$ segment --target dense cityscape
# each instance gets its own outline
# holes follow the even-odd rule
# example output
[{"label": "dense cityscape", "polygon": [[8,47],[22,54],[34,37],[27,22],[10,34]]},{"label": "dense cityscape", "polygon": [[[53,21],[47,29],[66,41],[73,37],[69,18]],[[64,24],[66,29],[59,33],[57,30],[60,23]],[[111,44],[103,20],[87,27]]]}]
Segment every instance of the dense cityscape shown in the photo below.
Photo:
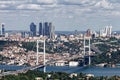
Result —
[{"label": "dense cityscape", "polygon": [[[94,31],[90,29],[81,32],[76,30],[67,34],[63,32],[55,32],[55,26],[53,26],[52,22],[39,23],[39,28],[32,22],[28,27],[31,29],[28,31],[6,31],[4,22],[1,24],[0,47],[0,64],[3,65],[11,65],[30,67],[32,68],[25,68],[25,70],[18,71],[6,73],[1,70],[1,76],[10,75],[25,73],[29,71],[30,70],[35,69],[32,67],[36,67],[36,65],[43,65],[43,67],[48,66],[65,66],[74,67],[79,66],[83,67],[90,66],[103,67],[107,67],[118,68],[119,66],[120,61],[119,56],[120,46],[119,41],[120,43],[120,34],[116,32],[112,31],[112,26],[107,26],[103,29],[99,31]],[[87,79],[93,80],[98,78],[100,77],[94,77],[94,74],[84,74],[80,73],[81,77],[83,76],[83,79],[89,78]],[[73,78],[79,79],[78,78],[79,76],[75,73],[71,73],[69,77],[67,77],[69,75],[66,73],[59,73],[62,74],[66,74],[66,79],[65,80],[68,78],[73,80]],[[47,73],[45,74],[41,74],[45,76],[49,74],[50,75],[55,73]],[[117,77],[110,77],[117,79],[115,78],[120,78],[116,76]],[[55,75],[51,75],[54,76],[53,78],[54,80]],[[45,77],[41,76],[41,79]],[[45,44],[42,43],[44,43],[43,41],[45,40]],[[101,79],[104,78],[105,77],[101,77]],[[37,73],[32,72],[35,74]],[[65,71],[60,71],[63,72]]]},{"label": "dense cityscape", "polygon": [[120,80],[120,21],[120,0],[0,0],[0,80]]}]

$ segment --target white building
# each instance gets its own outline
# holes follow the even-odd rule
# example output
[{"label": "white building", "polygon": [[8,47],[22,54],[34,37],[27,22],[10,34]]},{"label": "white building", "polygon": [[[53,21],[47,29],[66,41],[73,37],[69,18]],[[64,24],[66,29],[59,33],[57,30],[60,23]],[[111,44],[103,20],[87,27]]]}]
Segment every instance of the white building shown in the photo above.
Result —
[{"label": "white building", "polygon": [[104,29],[100,30],[100,36],[103,37],[111,37],[112,31],[112,26],[106,26]]},{"label": "white building", "polygon": [[74,61],[70,61],[69,64],[69,66],[78,66],[79,64],[79,62]]},{"label": "white building", "polygon": [[65,66],[65,61],[60,60],[62,61],[57,61],[55,64],[55,66]]}]

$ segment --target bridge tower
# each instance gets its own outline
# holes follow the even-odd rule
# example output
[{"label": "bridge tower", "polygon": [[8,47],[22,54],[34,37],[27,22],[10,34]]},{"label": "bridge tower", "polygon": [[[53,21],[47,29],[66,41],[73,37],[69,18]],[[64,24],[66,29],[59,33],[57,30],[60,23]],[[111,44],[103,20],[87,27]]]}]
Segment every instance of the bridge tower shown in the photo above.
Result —
[{"label": "bridge tower", "polygon": [[45,52],[46,54],[45,49],[45,37],[44,39],[44,74],[46,71],[46,57]]},{"label": "bridge tower", "polygon": [[36,45],[37,49],[36,61],[36,65],[39,65],[39,42],[43,42],[44,44],[43,57],[44,57],[43,62],[44,60],[43,64],[44,66],[44,70],[42,71],[46,72],[46,57],[45,52],[46,54],[45,49],[45,37],[44,40],[37,40],[37,47]]},{"label": "bridge tower", "polygon": [[[88,57],[88,61],[89,59],[88,65],[91,65],[91,56],[90,58],[91,52],[90,41],[90,37],[85,37],[84,35],[84,59],[86,55],[89,56]],[[90,50],[88,52],[88,53],[87,55],[86,53],[86,49]],[[88,44],[86,43],[88,40]],[[85,61],[84,60],[84,62],[85,62]]]}]

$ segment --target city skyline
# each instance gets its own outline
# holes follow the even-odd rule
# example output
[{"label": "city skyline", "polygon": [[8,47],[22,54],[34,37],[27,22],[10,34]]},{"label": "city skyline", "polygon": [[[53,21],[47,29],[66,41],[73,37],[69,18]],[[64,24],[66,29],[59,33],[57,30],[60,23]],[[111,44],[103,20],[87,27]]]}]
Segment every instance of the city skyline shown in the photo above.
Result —
[{"label": "city skyline", "polygon": [[53,23],[55,27],[55,31],[72,31],[76,30],[80,31],[84,31],[88,29],[97,30],[99,30],[105,27],[105,26],[109,26],[112,25],[113,27],[113,31],[120,30],[119,26],[120,14],[120,1],[118,0],[78,0],[10,0],[12,1],[7,0],[3,0],[1,1],[0,2],[0,23],[5,23],[5,26],[6,30],[29,30],[29,25],[31,22],[35,22],[36,25],[37,23],[37,27],[39,26],[38,22],[51,22]]}]

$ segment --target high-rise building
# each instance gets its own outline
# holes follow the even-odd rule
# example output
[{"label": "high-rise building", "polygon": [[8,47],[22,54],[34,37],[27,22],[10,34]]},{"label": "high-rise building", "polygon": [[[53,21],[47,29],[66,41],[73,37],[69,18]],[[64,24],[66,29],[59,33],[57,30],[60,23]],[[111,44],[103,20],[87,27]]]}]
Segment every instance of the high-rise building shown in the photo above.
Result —
[{"label": "high-rise building", "polygon": [[46,22],[44,24],[44,35],[50,37],[50,29],[49,24],[50,23]]},{"label": "high-rise building", "polygon": [[41,23],[40,21],[39,26],[39,35],[47,36],[48,38],[53,39],[54,39],[55,34],[54,29],[55,29],[51,22],[47,22]]},{"label": "high-rise building", "polygon": [[100,36],[105,37],[111,37],[112,31],[112,26],[107,26],[102,30],[100,30]]},{"label": "high-rise building", "polygon": [[21,37],[24,38],[25,38],[25,32],[21,32]]},{"label": "high-rise building", "polygon": [[107,36],[111,37],[112,31],[112,26],[109,26]]},{"label": "high-rise building", "polygon": [[55,32],[55,27],[53,26],[51,22],[49,24],[49,30],[50,34],[49,32],[50,36],[50,39],[55,39],[55,34],[54,30]]},{"label": "high-rise building", "polygon": [[1,35],[4,36],[5,34],[5,24],[3,22],[1,25]]},{"label": "high-rise building", "polygon": [[53,28],[51,21],[49,24],[49,37],[52,38],[52,26]]},{"label": "high-rise building", "polygon": [[43,35],[43,28],[42,23],[39,23],[39,35]]},{"label": "high-rise building", "polygon": [[86,32],[86,37],[91,37],[92,33],[92,32],[89,28]]},{"label": "high-rise building", "polygon": [[30,31],[32,34],[32,36],[36,36],[36,25],[32,22],[30,25]]},{"label": "high-rise building", "polygon": [[29,35],[30,32],[23,31],[22,33],[21,31],[21,37],[23,38],[27,38],[31,35]]}]

